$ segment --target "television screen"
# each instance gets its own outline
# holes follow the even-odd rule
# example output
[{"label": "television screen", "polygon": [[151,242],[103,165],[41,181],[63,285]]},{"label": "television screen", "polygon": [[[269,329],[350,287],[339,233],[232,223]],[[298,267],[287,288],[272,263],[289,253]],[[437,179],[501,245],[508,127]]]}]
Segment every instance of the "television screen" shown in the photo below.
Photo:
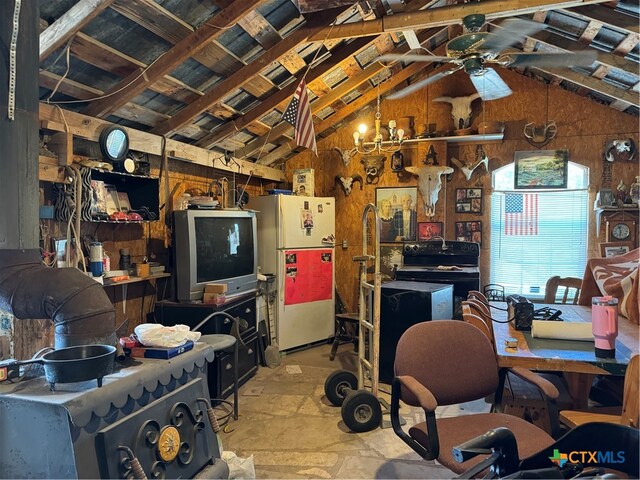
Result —
[{"label": "television screen", "polygon": [[197,282],[208,282],[245,275],[251,275],[254,271],[254,262],[252,218],[212,217],[195,217],[196,246]]},{"label": "television screen", "polygon": [[215,210],[195,209],[174,211],[173,245],[175,268],[176,299],[180,301],[193,302],[201,301],[205,285],[209,283],[223,283],[227,285],[227,296],[255,291],[257,283],[257,239],[255,212],[238,210]]}]

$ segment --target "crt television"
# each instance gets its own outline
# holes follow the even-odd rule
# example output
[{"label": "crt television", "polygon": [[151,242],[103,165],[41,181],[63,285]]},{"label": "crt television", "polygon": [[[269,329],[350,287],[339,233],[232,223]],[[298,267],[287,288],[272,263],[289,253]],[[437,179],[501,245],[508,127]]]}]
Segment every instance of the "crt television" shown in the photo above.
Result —
[{"label": "crt television", "polygon": [[190,209],[174,212],[174,246],[176,294],[178,301],[191,302],[202,299],[205,283],[226,283],[228,295],[239,294],[255,290],[257,286],[257,233],[255,212],[239,210],[222,210]]}]

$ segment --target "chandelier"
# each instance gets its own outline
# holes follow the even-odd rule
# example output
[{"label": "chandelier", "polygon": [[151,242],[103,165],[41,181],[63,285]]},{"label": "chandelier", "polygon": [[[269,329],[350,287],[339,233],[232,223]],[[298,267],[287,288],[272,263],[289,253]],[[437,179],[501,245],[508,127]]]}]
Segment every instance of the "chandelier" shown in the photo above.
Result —
[{"label": "chandelier", "polygon": [[380,130],[381,124],[380,95],[378,87],[377,103],[375,117],[375,135],[372,143],[367,141],[369,148],[365,145],[364,137],[367,131],[367,126],[364,124],[360,124],[357,131],[353,133],[354,142],[356,151],[362,154],[380,153],[387,152],[395,152],[401,149],[402,144],[405,139],[404,135],[405,133],[403,129],[396,129],[396,120],[389,120],[388,127],[390,137],[387,146],[383,148],[383,140]]}]

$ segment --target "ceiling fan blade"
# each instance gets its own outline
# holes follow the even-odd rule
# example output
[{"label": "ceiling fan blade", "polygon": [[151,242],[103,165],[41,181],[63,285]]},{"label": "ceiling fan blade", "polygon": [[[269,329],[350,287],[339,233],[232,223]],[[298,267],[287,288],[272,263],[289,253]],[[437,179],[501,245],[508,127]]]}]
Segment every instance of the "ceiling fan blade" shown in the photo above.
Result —
[{"label": "ceiling fan blade", "polygon": [[583,66],[589,66],[597,59],[597,52],[586,50],[584,51],[568,52],[561,52],[557,53],[549,52],[538,52],[505,54],[508,59],[506,65],[510,67],[533,66],[558,66],[562,67]]},{"label": "ceiling fan blade", "polygon": [[378,61],[404,61],[409,62],[448,63],[457,61],[458,59],[444,56],[421,55],[419,54],[385,54],[378,57]]},{"label": "ceiling fan blade", "polygon": [[486,68],[481,74],[470,75],[471,81],[483,100],[484,101],[496,100],[511,95],[512,92],[510,88],[492,68]]},{"label": "ceiling fan blade", "polygon": [[489,33],[485,41],[482,46],[482,49],[490,50],[496,52],[515,45],[521,42],[524,38],[547,28],[546,24],[519,18],[508,18],[501,23],[497,29]]},{"label": "ceiling fan blade", "polygon": [[392,100],[399,99],[404,97],[416,91],[449,75],[461,69],[461,66],[450,70],[443,71],[412,84],[405,88],[386,97],[387,99]]}]

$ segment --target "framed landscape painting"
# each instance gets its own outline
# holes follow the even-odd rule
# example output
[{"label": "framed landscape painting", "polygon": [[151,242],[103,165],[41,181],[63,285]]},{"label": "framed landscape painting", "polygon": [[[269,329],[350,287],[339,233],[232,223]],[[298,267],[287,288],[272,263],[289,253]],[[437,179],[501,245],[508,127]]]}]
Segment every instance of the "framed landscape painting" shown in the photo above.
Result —
[{"label": "framed landscape painting", "polygon": [[514,155],[515,170],[514,181],[514,189],[534,189],[567,188],[568,150],[551,150],[541,151],[517,151]]}]

